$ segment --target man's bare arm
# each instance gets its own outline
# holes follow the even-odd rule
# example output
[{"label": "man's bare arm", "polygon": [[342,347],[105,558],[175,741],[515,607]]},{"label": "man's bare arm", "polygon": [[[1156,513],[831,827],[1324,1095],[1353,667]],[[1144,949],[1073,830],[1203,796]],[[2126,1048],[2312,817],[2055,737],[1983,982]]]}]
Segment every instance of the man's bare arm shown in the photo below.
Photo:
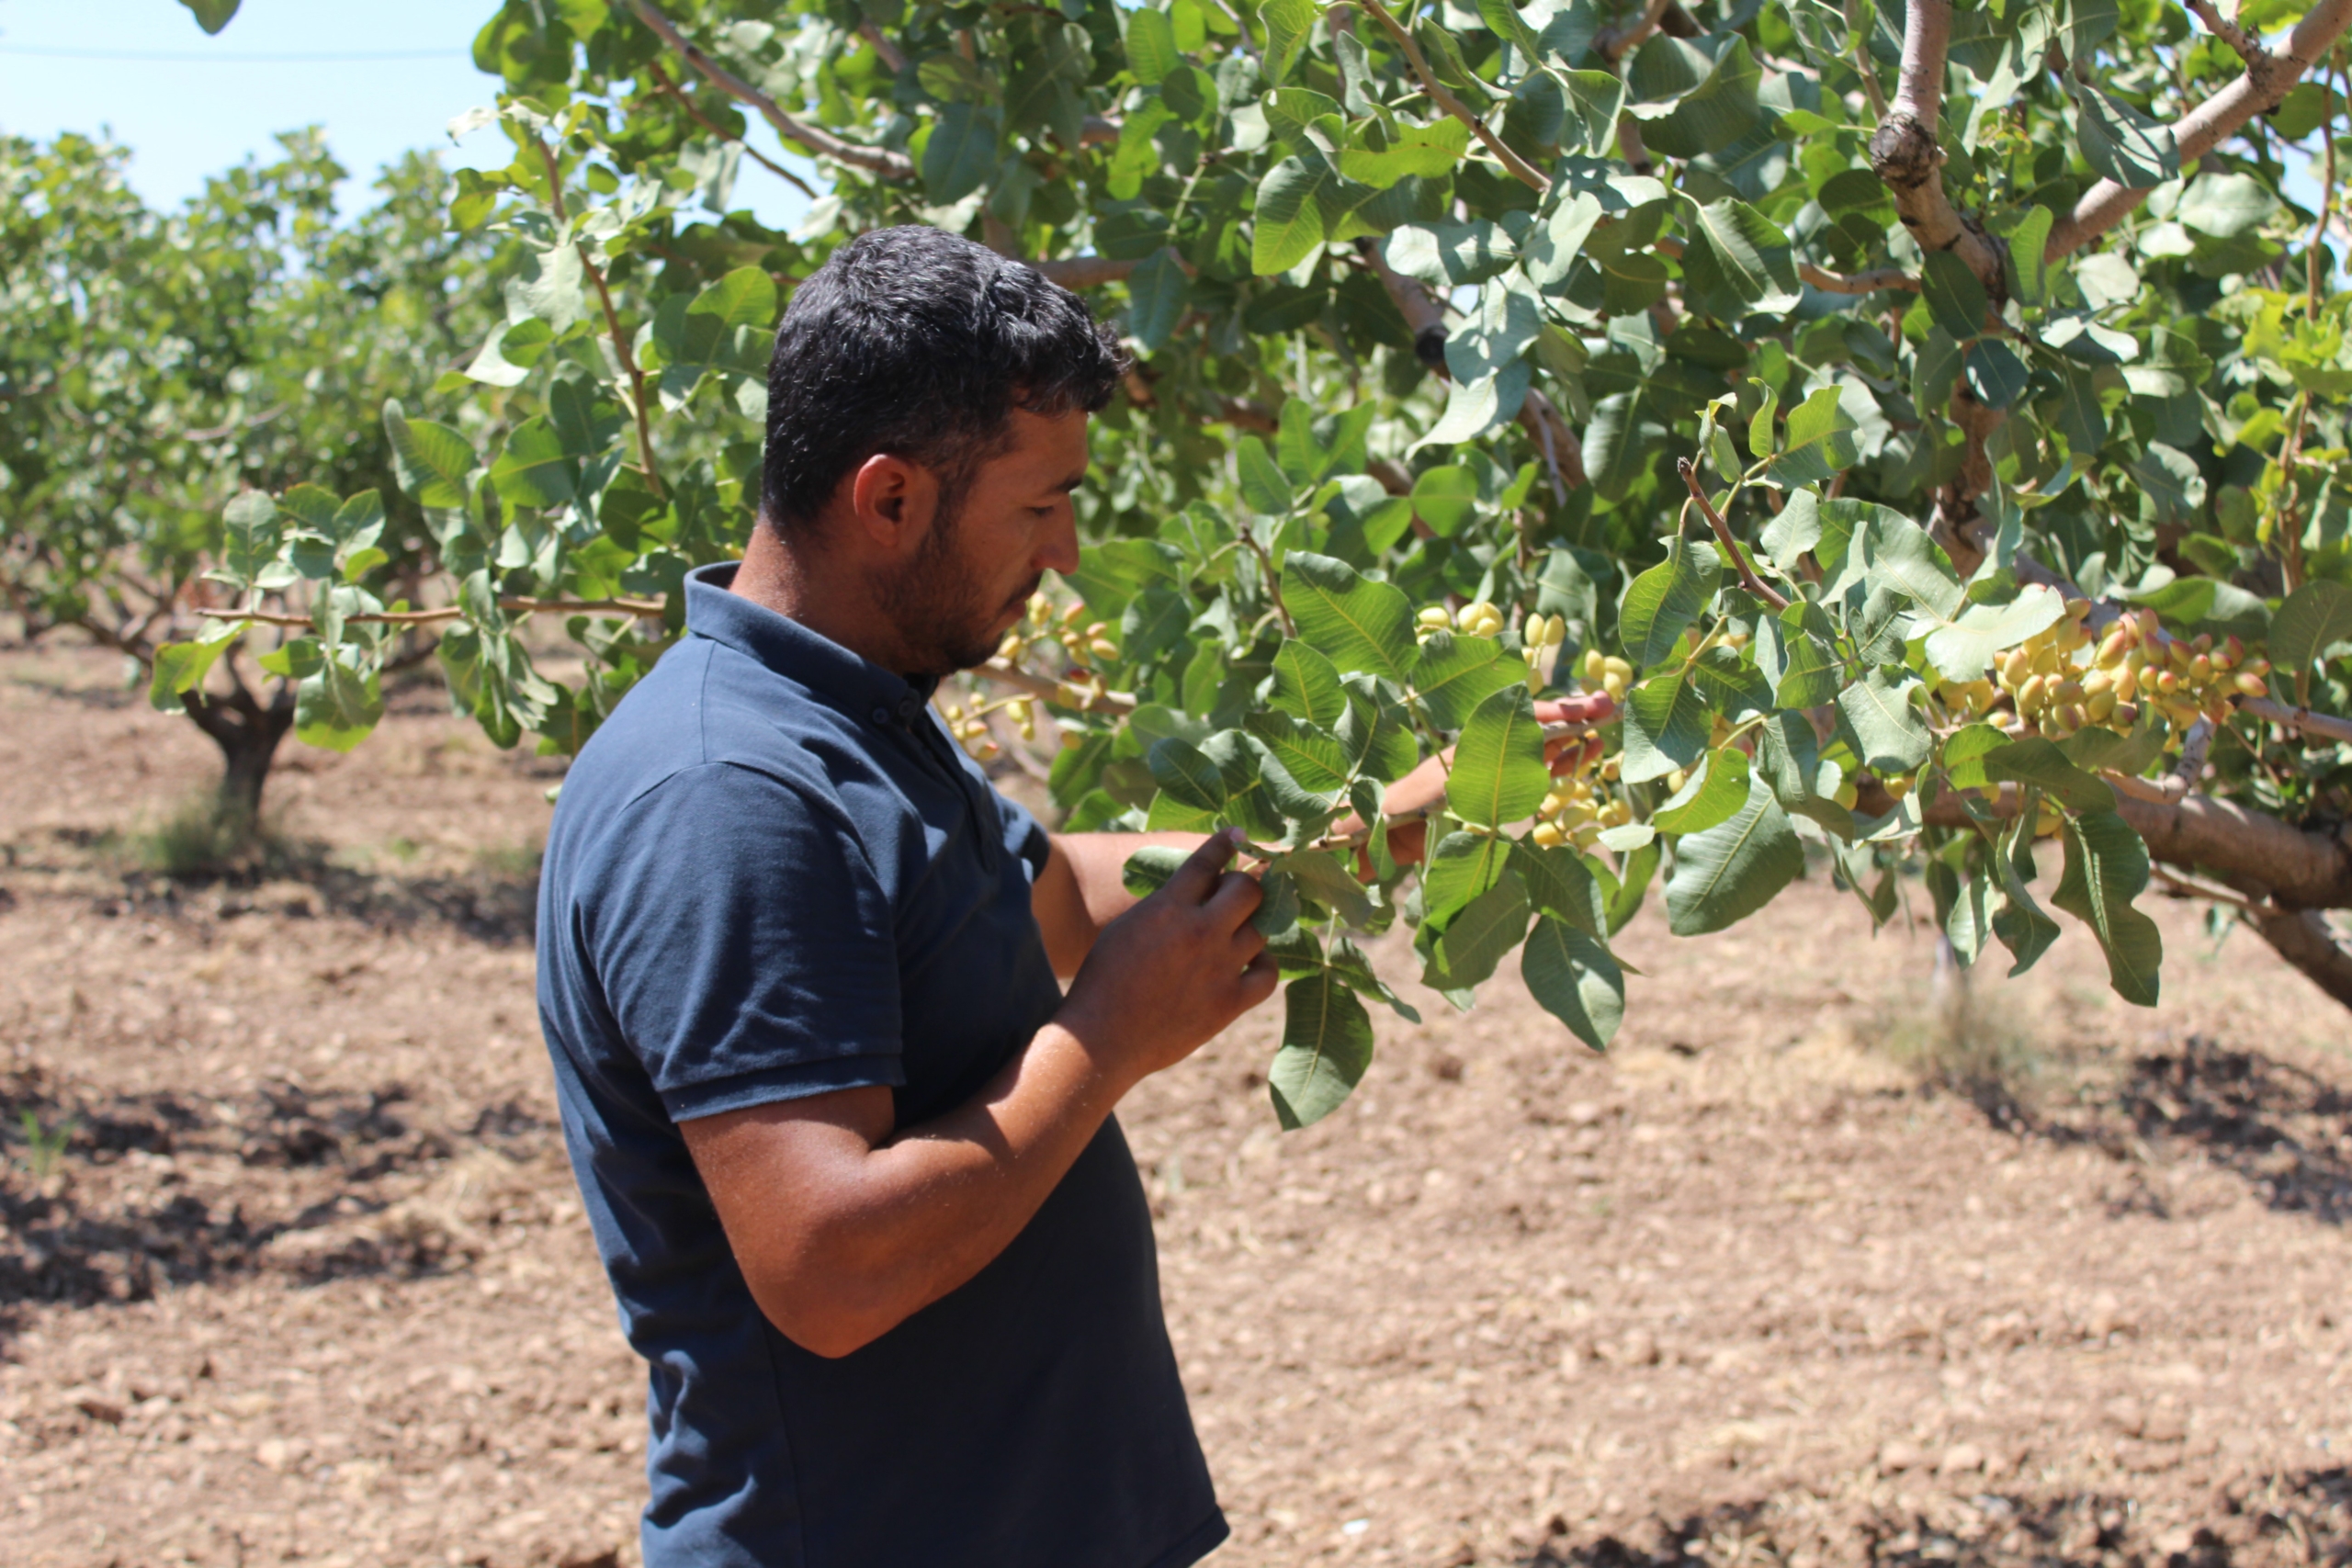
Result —
[{"label": "man's bare arm", "polygon": [[854,1089],[691,1120],[680,1125],[755,1300],[780,1333],[820,1356],[846,1356],[971,1279],[1026,1225],[1126,1091],[1140,1079],[1182,1059],[1273,990],[1277,976],[1250,919],[1261,898],[1255,878],[1225,869],[1234,840],[1221,834],[1201,846],[1166,887],[1102,931],[1058,1013],[972,1100],[929,1122],[897,1130],[888,1089]]}]

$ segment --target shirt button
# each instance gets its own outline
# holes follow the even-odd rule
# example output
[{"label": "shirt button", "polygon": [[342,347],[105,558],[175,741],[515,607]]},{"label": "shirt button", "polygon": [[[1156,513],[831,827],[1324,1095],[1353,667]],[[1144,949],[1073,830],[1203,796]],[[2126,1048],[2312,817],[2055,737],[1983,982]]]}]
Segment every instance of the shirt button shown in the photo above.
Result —
[{"label": "shirt button", "polygon": [[888,709],[877,706],[871,713],[871,720],[877,725],[887,726],[890,721],[891,716]]}]

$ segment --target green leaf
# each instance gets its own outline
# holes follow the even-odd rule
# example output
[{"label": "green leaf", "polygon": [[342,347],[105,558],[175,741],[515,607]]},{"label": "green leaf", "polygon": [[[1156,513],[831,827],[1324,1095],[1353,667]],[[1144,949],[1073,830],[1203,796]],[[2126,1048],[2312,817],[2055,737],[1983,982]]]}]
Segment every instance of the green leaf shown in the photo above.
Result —
[{"label": "green leaf", "polygon": [[1180,739],[1169,738],[1153,744],[1147,757],[1149,771],[1161,790],[1177,803],[1196,812],[1217,813],[1226,809],[1230,793],[1222,771],[1196,747]]},{"label": "green leaf", "polygon": [[2267,652],[2279,670],[2299,675],[2318,662],[2331,647],[2352,638],[2352,589],[2333,581],[2315,579],[2301,585],[2286,599],[2271,621]]},{"label": "green leaf", "polygon": [[1425,470],[1415,479],[1410,495],[1413,510],[1437,535],[1452,537],[1477,510],[1479,495],[1476,479],[1467,467],[1443,464]]},{"label": "green leaf", "polygon": [[203,31],[209,35],[218,35],[239,10],[241,0],[181,0],[182,4],[192,13]]},{"label": "green leaf", "polygon": [[1855,741],[1862,763],[1882,775],[1908,774],[1923,765],[1932,751],[1933,739],[1922,713],[1908,698],[1922,683],[1905,673],[1900,680],[1890,679],[1883,670],[1873,669],[1860,681],[1842,689],[1836,703]]},{"label": "green leaf", "polygon": [[1510,845],[1510,864],[1525,887],[1530,906],[1539,914],[1564,920],[1596,937],[1604,937],[1609,929],[1604,886],[1605,872],[1597,875],[1593,867],[1578,852],[1566,845],[1544,847],[1522,838]]},{"label": "green leaf", "polygon": [[1435,728],[1460,729],[1481,701],[1503,687],[1524,682],[1525,666],[1514,658],[1506,658],[1498,640],[1439,631],[1432,633],[1422,645],[1412,678],[1413,688],[1428,711]]},{"label": "green leaf", "polygon": [[491,469],[491,480],[501,499],[514,506],[539,509],[556,508],[572,500],[579,474],[579,462],[567,453],[552,423],[545,417],[535,417],[517,426],[509,435],[502,453]]},{"label": "green leaf", "polygon": [[384,705],[379,676],[372,671],[362,674],[333,657],[297,683],[295,720],[296,738],[304,743],[346,754],[367,738],[382,716]]},{"label": "green leaf", "polygon": [[1664,776],[1676,768],[1689,768],[1705,750],[1712,729],[1713,713],[1704,697],[1679,669],[1668,669],[1639,683],[1628,694],[1623,730],[1624,747],[1621,775],[1626,783],[1641,783]]},{"label": "green leaf", "polygon": [[2108,423],[2097,389],[2094,371],[2089,367],[2069,361],[2062,367],[2060,386],[2055,395],[2054,424],[2066,438],[2070,451],[2086,460],[2095,457],[2108,438]]},{"label": "green leaf", "polygon": [[1287,272],[1324,243],[1325,231],[1317,192],[1327,175],[1327,166],[1294,157],[1285,159],[1268,171],[1259,186],[1255,209],[1250,270],[1261,276]]},{"label": "green leaf", "polygon": [[778,297],[775,280],[767,271],[758,266],[743,266],[729,272],[697,293],[688,308],[689,313],[718,316],[724,326],[768,329],[775,324]]},{"label": "green leaf", "polygon": [[1637,577],[1628,590],[1620,612],[1619,636],[1627,658],[1639,669],[1646,669],[1669,656],[1690,624],[1712,604],[1723,571],[1723,560],[1712,544],[1694,544],[1678,536],[1669,546],[1668,558]]},{"label": "green leaf", "polygon": [[1374,919],[1374,907],[1363,886],[1332,852],[1305,849],[1279,855],[1269,864],[1271,869],[1293,877],[1300,893],[1325,905],[1343,922],[1353,927],[1366,925]]},{"label": "green leaf", "polygon": [[1272,661],[1273,689],[1269,700],[1276,709],[1329,730],[1336,727],[1349,707],[1337,669],[1329,658],[1300,638],[1287,638],[1278,647]]},{"label": "green leaf", "polygon": [[1170,19],[1166,13],[1140,7],[1124,13],[1126,25],[1125,50],[1130,69],[1138,84],[1158,85],[1182,62]]},{"label": "green leaf", "polygon": [[1258,710],[1248,715],[1244,722],[1249,732],[1263,742],[1296,784],[1308,791],[1330,795],[1347,787],[1352,772],[1349,760],[1338,740],[1322,729],[1279,710]]},{"label": "green leaf", "polygon": [[198,687],[227,645],[229,640],[200,640],[164,644],[155,650],[148,694],[151,706],[161,712],[178,713],[185,711],[184,695]]},{"label": "green leaf", "polygon": [[2088,85],[2071,83],[2079,110],[2077,118],[2078,139],[2085,158],[2098,175],[2131,188],[2144,189],[2178,178],[2181,169],[2173,129],[2154,121],[2142,112]]},{"label": "green leaf", "polygon": [[1986,752],[1982,759],[1986,778],[1993,781],[2009,781],[2035,786],[2074,811],[2089,813],[2112,812],[2115,807],[2115,794],[2107,783],[2072,764],[2055,743],[2046,738],[2033,737],[2013,741]]},{"label": "green leaf", "polygon": [[2064,617],[2064,596],[2039,584],[2028,586],[2006,604],[1978,604],[1966,607],[1955,622],[1928,633],[1924,649],[1929,663],[1945,681],[1963,683],[1984,676],[1996,653],[2018,645]]},{"label": "green leaf", "polygon": [[1329,970],[1291,983],[1286,989],[1284,1025],[1281,1043],[1269,1071],[1269,1089],[1281,1127],[1293,1131],[1314,1123],[1338,1108],[1353,1090],[1371,1064],[1374,1042],[1370,1018],[1351,988]]},{"label": "green leaf", "polygon": [[1675,869],[1666,889],[1670,931],[1677,936],[1694,936],[1723,930],[1763,908],[1804,869],[1804,846],[1763,777],[1750,774],[1747,802],[1732,818],[1713,828],[1681,839],[1677,845]]},{"label": "green leaf", "polygon": [[1265,29],[1266,40],[1262,67],[1267,82],[1279,85],[1287,76],[1317,20],[1318,11],[1312,0],[1269,0],[1259,8],[1259,17]]},{"label": "green leaf", "polygon": [[1843,663],[1826,635],[1826,618],[1817,606],[1801,604],[1792,604],[1765,634],[1778,641],[1781,667],[1774,684],[1773,702],[1781,708],[1807,709],[1831,702],[1844,681]]},{"label": "green leaf", "polygon": [[2057,907],[2077,917],[2092,929],[2108,958],[2112,988],[2128,1001],[2151,1008],[2157,1003],[2163,941],[2154,921],[2132,906],[2149,878],[2149,857],[2144,844],[2121,817],[2111,810],[2094,810],[2069,820],[2064,835],[2064,871],[2052,900]]},{"label": "green leaf", "polygon": [[2019,850],[2030,857],[2035,813],[2030,811],[2012,826],[1991,857],[1999,879],[1992,914],[1992,932],[2012,954],[2013,963],[2008,974],[2013,977],[2030,969],[2060,935],[2057,924],[2040,907],[2026,887],[2016,862]]},{"label": "green leaf", "polygon": [[1155,893],[1168,882],[1189,856],[1190,852],[1171,846],[1148,845],[1134,852],[1123,864],[1122,881],[1126,890],[1140,898]]},{"label": "green leaf", "polygon": [[1127,281],[1130,333],[1148,353],[1164,347],[1191,302],[1191,283],[1174,253],[1162,249],[1143,259]]},{"label": "green leaf", "polygon": [[2041,306],[2047,297],[2049,267],[2042,257],[2054,220],[2050,208],[2038,206],[2030,209],[2008,237],[2005,268],[2011,296],[2026,306]]},{"label": "green leaf", "polygon": [[1642,137],[1650,152],[1678,158],[1695,157],[1721,151],[1742,138],[1755,126],[1758,114],[1758,89],[1762,76],[1745,38],[1735,35],[1704,80],[1656,118],[1657,106],[1635,106],[1629,111],[1643,117]]},{"label": "green leaf", "polygon": [[1295,882],[1288,874],[1270,869],[1261,874],[1261,901],[1250,919],[1253,927],[1271,942],[1281,937],[1298,923],[1302,908]]},{"label": "green leaf", "polygon": [[1710,751],[1681,789],[1654,813],[1651,824],[1662,833],[1683,835],[1705,831],[1733,818],[1750,796],[1751,762],[1747,754],[1731,746]]},{"label": "green leaf", "polygon": [[1604,155],[1613,151],[1615,129],[1624,107],[1624,90],[1622,79],[1606,71],[1571,69],[1557,73],[1566,90],[1570,111],[1583,132],[1583,147],[1589,152]]},{"label": "green leaf", "polygon": [[999,160],[997,118],[993,111],[967,103],[950,103],[940,109],[922,154],[921,174],[926,192],[933,204],[952,204],[978,188],[996,169]]},{"label": "green leaf", "polygon": [[1338,170],[1344,178],[1384,191],[1410,175],[1435,180],[1450,175],[1466,153],[1470,137],[1469,127],[1449,117],[1422,127],[1401,121],[1385,147],[1376,152],[1365,147],[1350,146],[1341,150]]},{"label": "green leaf", "polygon": [[388,400],[382,412],[385,431],[393,454],[395,470],[403,491],[424,508],[455,509],[465,506],[467,480],[476,463],[476,453],[463,435],[449,426],[427,420],[408,420],[398,400]]},{"label": "green leaf", "polygon": [[1432,963],[1423,983],[1445,992],[1470,990],[1491,976],[1502,957],[1523,940],[1528,931],[1529,907],[1525,888],[1516,874],[1506,870],[1494,886],[1451,917],[1436,938],[1431,953]]},{"label": "green leaf", "polygon": [[1517,682],[1483,699],[1461,730],[1447,786],[1447,798],[1453,814],[1467,823],[1497,829],[1532,816],[1550,788],[1550,773],[1544,762],[1542,729],[1523,682]]},{"label": "green leaf", "polygon": [[1332,940],[1326,964],[1330,973],[1360,994],[1374,996],[1389,1005],[1401,1018],[1417,1024],[1421,1021],[1421,1015],[1377,976],[1362,950],[1351,940],[1343,936]]},{"label": "green leaf", "polygon": [[1623,971],[1604,944],[1589,932],[1565,921],[1546,916],[1538,919],[1527,939],[1521,960],[1521,976],[1533,998],[1571,1030],[1582,1042],[1596,1051],[1606,1051],[1622,1023],[1624,998]]},{"label": "green leaf", "polygon": [[1987,408],[2005,409],[2016,401],[2028,387],[2029,372],[2023,361],[2007,344],[1993,338],[1982,338],[1966,345],[1963,355],[1963,375],[1972,395]]},{"label": "green leaf", "polygon": [[1510,849],[1510,841],[1495,835],[1455,831],[1447,834],[1430,855],[1421,872],[1424,920],[1441,922],[1493,886],[1500,876]]},{"label": "green leaf", "polygon": [[1996,727],[1985,724],[1970,724],[1944,739],[1939,761],[1954,788],[1989,788],[1994,781],[1986,771],[1983,758],[2010,743],[2008,736]]},{"label": "green leaf", "polygon": [[1774,314],[1792,309],[1802,297],[1788,237],[1758,210],[1737,199],[1724,198],[1702,206],[1688,205],[1682,220],[1692,240],[1681,261],[1690,285],[1702,298],[1730,296],[1743,305]]},{"label": "green leaf", "polygon": [[1243,435],[1237,446],[1237,465],[1242,498],[1252,511],[1263,516],[1285,516],[1294,507],[1294,495],[1289,482],[1258,435]]},{"label": "green leaf", "polygon": [[283,536],[278,506],[268,494],[256,491],[244,491],[229,502],[222,512],[224,546],[222,573],[240,591],[259,582],[277,560]]},{"label": "green leaf", "polygon": [[1477,14],[1490,30],[1517,48],[1524,60],[1532,62],[1543,59],[1543,47],[1535,32],[1528,24],[1511,0],[1476,0]]},{"label": "green leaf", "polygon": [[1703,651],[1690,665],[1688,675],[1691,684],[1713,712],[1736,724],[1770,711],[1774,705],[1774,692],[1762,674],[1736,651],[1719,644]]},{"label": "green leaf", "polygon": [[1921,292],[1934,322],[1958,342],[1968,343],[1984,333],[1989,300],[1983,284],[1965,262],[1951,250],[1928,252],[1922,263]]},{"label": "green leaf", "polygon": [[2234,239],[2257,231],[2278,208],[2277,198],[2258,180],[2243,173],[2201,173],[2189,182],[2173,216],[2187,228],[2215,240]]},{"label": "green leaf", "polygon": [[1767,472],[1768,482],[1784,490],[1826,481],[1858,460],[1860,451],[1851,434],[1859,425],[1843,407],[1837,386],[1819,388],[1789,414],[1786,426],[1786,446]]},{"label": "green leaf", "polygon": [[1284,602],[1306,642],[1329,657],[1341,673],[1361,670],[1406,685],[1419,655],[1413,635],[1411,605],[1403,592],[1391,584],[1366,580],[1340,560],[1303,551],[1291,551],[1284,559],[1282,573]]}]

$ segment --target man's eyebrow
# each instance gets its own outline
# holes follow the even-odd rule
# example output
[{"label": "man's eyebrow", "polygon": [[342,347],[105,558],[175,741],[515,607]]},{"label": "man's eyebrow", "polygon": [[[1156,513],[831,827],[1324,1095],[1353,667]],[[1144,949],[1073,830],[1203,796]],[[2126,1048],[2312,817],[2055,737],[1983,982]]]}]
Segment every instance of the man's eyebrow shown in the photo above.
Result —
[{"label": "man's eyebrow", "polygon": [[1083,484],[1087,476],[1084,469],[1050,488],[1062,493],[1072,493]]}]

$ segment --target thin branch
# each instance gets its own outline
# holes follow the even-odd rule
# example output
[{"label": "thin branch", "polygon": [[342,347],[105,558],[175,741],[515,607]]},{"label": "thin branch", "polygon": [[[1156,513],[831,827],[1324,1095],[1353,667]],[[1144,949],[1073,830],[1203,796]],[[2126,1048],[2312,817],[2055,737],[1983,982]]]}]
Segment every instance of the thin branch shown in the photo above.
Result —
[{"label": "thin branch", "polygon": [[2256,903],[2238,894],[2201,885],[2190,877],[2172,871],[2159,864],[2151,864],[2151,873],[2155,879],[2183,896],[2196,897],[2233,908],[2249,919],[2260,919],[2261,911]]},{"label": "thin branch", "polygon": [[2224,41],[2250,66],[2255,66],[2265,52],[2258,41],[2233,20],[2223,17],[2211,0],[2186,0],[2187,6],[2205,25],[2209,31]]},{"label": "thin branch", "polygon": [[1097,256],[1084,256],[1059,260],[1032,261],[1026,264],[1050,281],[1073,290],[1126,279],[1140,264],[1137,260],[1114,259]]},{"label": "thin branch", "polygon": [[1138,705],[1131,694],[1108,691],[1091,702],[1072,705],[1062,694],[1073,682],[1039,676],[999,660],[992,660],[971,671],[974,675],[1056,705],[1115,715],[1129,713]]},{"label": "thin branch", "polygon": [[245,419],[232,421],[215,427],[182,433],[184,439],[199,442],[220,439],[246,429],[257,428],[277,419],[287,412],[287,405],[280,403],[260,413]]},{"label": "thin branch", "polygon": [[1418,43],[1379,0],[1352,0],[1380,23],[1396,42],[1433,103],[1465,124],[1511,175],[1538,192],[1549,192],[1551,181],[1513,152],[1434,74]]},{"label": "thin branch", "polygon": [[2307,248],[2306,269],[2307,293],[2307,318],[2315,321],[2320,312],[2323,276],[2324,241],[2331,217],[2336,176],[2336,148],[2333,125],[2336,110],[2335,99],[2328,82],[2328,73],[2323,70],[2319,76],[2324,107],[2320,128],[2324,152],[2324,175],[2313,231]]},{"label": "thin branch", "polygon": [[786,139],[841,164],[896,180],[912,180],[917,173],[911,160],[903,153],[848,141],[791,116],[775,99],[724,68],[683,35],[650,0],[630,0],[633,13],[700,75],[725,93],[757,110]]},{"label": "thin branch", "polygon": [[[641,468],[651,493],[659,500],[665,494],[655,463],[647,403],[645,378],[618,317],[604,271],[596,264],[585,242],[574,242],[584,272],[595,286],[618,364],[629,378]],[[560,227],[568,221],[560,162],[544,139],[536,139],[548,178],[551,209]]]},{"label": "thin branch", "polygon": [[1601,57],[1613,64],[1621,60],[1657,30],[1673,0],[1647,0],[1643,15],[1621,31],[1613,28],[1605,30],[1595,39],[1592,47]]},{"label": "thin branch", "polygon": [[[2185,169],[2258,115],[2278,107],[2294,84],[2352,23],[2352,0],[2319,0],[2292,30],[2283,51],[2259,51],[2245,73],[2177,121],[2173,128],[2181,166]],[[2079,199],[2072,211],[2054,227],[2043,253],[2047,261],[2058,260],[2102,235],[2140,206],[2152,187],[2134,188],[2103,178]]]},{"label": "thin branch", "polygon": [[2245,698],[2238,704],[2241,711],[2292,730],[2341,742],[2352,743],[2352,720],[2289,705],[2268,698]]},{"label": "thin branch", "polygon": [[[498,607],[513,615],[567,614],[626,615],[639,618],[658,619],[664,614],[664,603],[659,600],[616,599],[595,601],[544,600],[524,597],[501,598]],[[444,623],[463,618],[464,610],[455,605],[419,610],[354,614],[342,617],[345,625],[370,624],[409,627]],[[245,611],[207,610],[207,617],[224,623],[243,622],[264,626],[307,628],[315,624],[311,616],[253,610]]]},{"label": "thin branch", "polygon": [[903,71],[907,63],[907,56],[895,43],[885,36],[877,25],[870,19],[861,23],[856,30],[874,49],[877,56],[894,74]]},{"label": "thin branch", "polygon": [[1725,522],[1706,495],[1694,465],[1689,458],[1679,458],[1677,467],[1689,491],[1715,536],[1730,558],[1742,582],[1748,592],[1777,611],[1787,609],[1790,600],[1760,579]]},{"label": "thin branch", "polygon": [[740,146],[745,154],[813,199],[818,194],[814,188],[789,169],[771,159],[742,138],[732,135],[709,119],[663,69],[659,61],[649,61],[648,68],[658,88],[674,97],[695,121],[712,134]]}]

